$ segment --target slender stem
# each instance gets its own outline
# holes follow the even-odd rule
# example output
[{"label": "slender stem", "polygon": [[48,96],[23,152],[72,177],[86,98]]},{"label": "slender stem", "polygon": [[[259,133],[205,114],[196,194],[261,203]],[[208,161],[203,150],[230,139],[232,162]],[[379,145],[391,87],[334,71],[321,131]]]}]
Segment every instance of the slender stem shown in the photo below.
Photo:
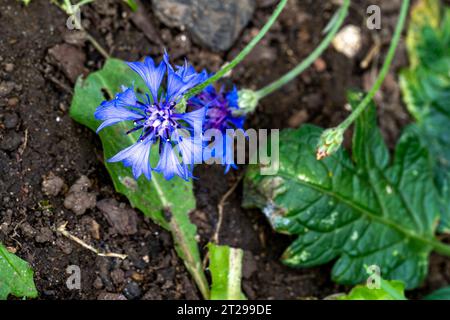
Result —
[{"label": "slender stem", "polygon": [[370,103],[374,97],[376,93],[380,88],[383,83],[386,76],[387,75],[392,62],[401,37],[402,31],[404,27],[410,3],[410,0],[403,0],[403,1],[399,18],[394,35],[385,60],[379,75],[375,83],[369,92],[361,102],[349,116],[338,127],[338,128],[345,130],[354,122]]},{"label": "slender stem", "polygon": [[105,59],[109,59],[110,57],[110,56],[107,52],[95,39],[91,34],[84,29],[84,27],[81,27],[84,33],[86,38],[93,46]]},{"label": "slender stem", "polygon": [[288,0],[281,0],[270,18],[264,26],[260,31],[240,53],[228,64],[224,66],[215,74],[206,81],[191,89],[185,96],[186,100],[194,96],[204,90],[208,86],[221,78],[229,72],[247,56],[261,39],[262,39],[272,26],[277,19],[280,14],[285,6]]},{"label": "slender stem", "polygon": [[258,100],[263,98],[277,90],[291,81],[295,78],[310,66],[313,62],[317,60],[328,47],[331,42],[342,25],[345,19],[348,14],[348,10],[350,5],[350,0],[344,0],[344,2],[339,10],[340,10],[336,20],[332,28],[327,35],[315,50],[304,60],[293,69],[283,76],[277,80],[256,92]]}]

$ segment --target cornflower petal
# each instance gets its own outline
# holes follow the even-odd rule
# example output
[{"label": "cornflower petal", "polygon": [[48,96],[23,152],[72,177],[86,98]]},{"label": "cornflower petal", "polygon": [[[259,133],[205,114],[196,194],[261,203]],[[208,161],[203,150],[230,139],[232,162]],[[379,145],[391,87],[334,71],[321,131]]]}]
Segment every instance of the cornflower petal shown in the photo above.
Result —
[{"label": "cornflower petal", "polygon": [[189,174],[186,166],[182,166],[176,154],[173,149],[172,145],[170,141],[165,141],[164,143],[162,152],[160,156],[160,159],[157,166],[154,170],[163,174],[166,180],[170,180],[176,175],[180,176],[182,179],[187,180],[189,179]]},{"label": "cornflower petal", "polygon": [[153,59],[147,56],[143,62],[127,62],[128,66],[134,71],[139,74],[146,84],[150,91],[154,102],[158,102],[158,92],[162,81],[166,71],[166,63],[163,61],[156,67]]},{"label": "cornflower petal", "polygon": [[127,148],[121,151],[113,157],[108,160],[108,162],[118,162],[122,161],[125,167],[132,167],[133,176],[138,179],[140,175],[144,174],[145,177],[150,180],[151,178],[151,172],[152,170],[149,159],[150,156],[151,146],[153,142],[150,138],[143,141],[139,141]]}]

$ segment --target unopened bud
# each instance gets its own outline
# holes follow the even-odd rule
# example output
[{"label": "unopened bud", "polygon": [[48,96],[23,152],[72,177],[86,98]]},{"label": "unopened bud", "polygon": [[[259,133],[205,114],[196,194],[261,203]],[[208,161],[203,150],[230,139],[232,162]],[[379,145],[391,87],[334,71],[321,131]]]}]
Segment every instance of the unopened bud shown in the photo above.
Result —
[{"label": "unopened bud", "polygon": [[335,153],[340,147],[343,141],[344,134],[344,130],[337,128],[332,128],[324,131],[321,136],[317,147],[317,151],[316,156],[319,161]]},{"label": "unopened bud", "polygon": [[232,113],[236,116],[240,116],[253,112],[256,108],[258,104],[259,100],[259,99],[255,91],[248,89],[243,89],[238,92],[238,101],[239,109]]}]

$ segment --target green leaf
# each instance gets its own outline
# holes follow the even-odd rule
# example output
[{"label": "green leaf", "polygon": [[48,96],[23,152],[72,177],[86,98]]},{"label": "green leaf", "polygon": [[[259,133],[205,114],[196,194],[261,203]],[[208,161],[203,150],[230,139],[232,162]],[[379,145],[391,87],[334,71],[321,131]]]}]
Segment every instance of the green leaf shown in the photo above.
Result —
[{"label": "green leaf", "polygon": [[[365,280],[364,265],[379,265],[383,278],[403,280],[408,288],[417,287],[427,274],[429,255],[433,247],[448,256],[449,248],[436,240],[434,235],[439,214],[438,195],[433,182],[433,173],[428,161],[428,153],[411,129],[405,132],[397,146],[393,161],[389,156],[388,150],[376,125],[375,108],[373,103],[357,121],[355,130],[353,146],[353,159],[343,150],[320,162],[315,159],[315,147],[323,130],[308,124],[297,130],[283,130],[280,135],[280,171],[272,176],[261,176],[258,166],[250,166],[244,182],[244,206],[261,208],[277,232],[299,236],[284,253],[282,259],[285,264],[295,267],[312,267],[337,259],[332,271],[332,277],[337,283],[357,285]],[[348,97],[354,107],[360,99],[360,94],[352,93]]]},{"label": "green leaf", "polygon": [[210,243],[208,244],[210,264],[209,267],[212,277],[211,300],[244,300],[245,298],[241,290],[241,283],[242,267],[243,253],[242,249],[237,249],[226,246],[220,246]]},{"label": "green leaf", "polygon": [[450,287],[445,287],[440,289],[439,289],[428,295],[423,299],[425,300],[450,300]]},{"label": "green leaf", "polygon": [[381,280],[382,284],[380,288],[370,288],[366,285],[359,285],[352,289],[350,293],[346,295],[339,297],[339,300],[406,300],[404,293],[405,286],[403,282],[394,280],[392,281]]},{"label": "green leaf", "polygon": [[33,280],[33,271],[27,262],[23,260],[11,253],[0,243],[0,300],[6,300],[10,294],[20,298],[25,297],[34,298],[38,296],[38,293]]},{"label": "green leaf", "polygon": [[[142,176],[136,181],[133,176],[130,168],[124,167],[122,163],[109,163],[105,161],[105,165],[113,181],[116,190],[125,195],[133,206],[139,209],[148,217],[166,229],[171,231],[174,238],[176,248],[179,255],[184,261],[187,268],[193,276],[204,295],[208,295],[208,285],[202,270],[202,266],[196,238],[196,226],[191,223],[188,215],[196,206],[192,182],[187,182],[177,177],[168,182],[163,176],[158,174],[153,174],[151,181]],[[103,100],[113,98],[123,84],[128,87],[134,85],[138,91],[148,92],[141,78],[130,69],[123,61],[115,59],[108,59],[102,69],[89,75],[86,79],[79,79],[76,84],[74,95],[69,114],[77,121],[95,131],[100,123],[94,117],[94,112]],[[103,146],[105,159],[110,158],[123,149],[134,143],[137,139],[136,135],[125,135],[127,131],[132,128],[132,124],[123,122],[107,128],[100,132],[100,137]],[[154,166],[157,162],[159,157],[157,149],[152,151],[150,161]]]},{"label": "green leaf", "polygon": [[403,97],[408,109],[417,121],[416,129],[424,145],[430,150],[430,160],[434,165],[436,184],[440,190],[443,214],[440,228],[440,232],[450,232],[450,129],[450,75],[450,7],[442,8],[438,0],[421,0],[413,10],[407,40],[407,48],[411,64],[409,68],[401,72],[400,81]]}]

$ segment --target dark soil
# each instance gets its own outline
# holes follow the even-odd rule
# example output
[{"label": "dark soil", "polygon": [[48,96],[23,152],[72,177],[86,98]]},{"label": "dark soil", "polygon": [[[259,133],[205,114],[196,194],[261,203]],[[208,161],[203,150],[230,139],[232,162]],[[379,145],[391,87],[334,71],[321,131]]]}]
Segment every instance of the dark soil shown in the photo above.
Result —
[{"label": "dark soil", "polygon": [[[0,81],[6,88],[0,99],[0,241],[30,263],[35,271],[35,280],[42,299],[95,299],[99,298],[130,299],[196,299],[200,296],[188,273],[174,251],[170,235],[141,215],[137,215],[137,228],[118,231],[97,207],[88,208],[86,213],[77,215],[63,205],[70,187],[84,174],[92,185],[84,195],[96,195],[97,201],[111,198],[127,204],[126,199],[115,193],[112,183],[102,163],[102,152],[98,137],[86,128],[74,122],[68,115],[74,78],[100,68],[105,60],[92,46],[77,38],[74,31],[66,29],[66,15],[48,1],[33,1],[26,9],[15,0],[3,0],[0,5]],[[306,122],[329,127],[340,122],[349,113],[345,109],[345,90],[351,87],[368,88],[377,72],[390,39],[400,4],[399,0],[379,1],[354,1],[348,22],[362,27],[364,38],[361,53],[351,60],[329,48],[320,61],[293,82],[262,102],[256,113],[248,118],[248,128],[277,128],[296,127]],[[330,279],[331,264],[312,269],[294,270],[280,264],[278,258],[289,243],[289,237],[274,234],[261,212],[241,209],[242,187],[240,185],[225,206],[225,219],[221,234],[221,242],[243,248],[246,252],[243,288],[249,299],[278,299],[321,298],[348,288],[335,285]],[[83,24],[112,56],[127,60],[136,60],[148,54],[159,57],[165,46],[179,63],[185,55],[197,67],[215,71],[238,52],[265,22],[273,7],[258,7],[251,21],[230,52],[215,53],[197,46],[189,40],[189,35],[160,24],[146,1],[145,10],[150,26],[145,34],[132,22],[129,9],[119,1],[99,1],[83,9]],[[321,39],[323,29],[333,13],[332,1],[292,0],[270,33],[247,59],[232,73],[232,80],[239,86],[258,88],[281,75],[309,53]],[[217,204],[245,168],[223,176],[222,167],[199,166],[196,171],[195,191],[198,209],[192,213],[192,219],[198,225],[202,245],[209,240],[217,219]],[[395,72],[407,63],[403,46],[397,55],[393,69],[377,98],[381,127],[390,147],[394,146],[402,127],[410,121],[401,100]],[[412,293],[413,298],[450,283],[450,261],[433,254],[430,264],[430,273],[422,288]],[[130,257],[125,260],[99,257],[55,231],[64,222],[68,222],[67,230],[95,247],[105,251],[124,253]],[[368,4],[379,3],[383,10],[383,30],[369,32],[364,26],[365,9]],[[71,265],[79,265],[82,275],[82,290],[68,290],[66,268]],[[360,64],[378,36],[383,48],[366,70]],[[43,181],[54,181],[52,176],[60,177],[65,185],[42,189]]]}]

